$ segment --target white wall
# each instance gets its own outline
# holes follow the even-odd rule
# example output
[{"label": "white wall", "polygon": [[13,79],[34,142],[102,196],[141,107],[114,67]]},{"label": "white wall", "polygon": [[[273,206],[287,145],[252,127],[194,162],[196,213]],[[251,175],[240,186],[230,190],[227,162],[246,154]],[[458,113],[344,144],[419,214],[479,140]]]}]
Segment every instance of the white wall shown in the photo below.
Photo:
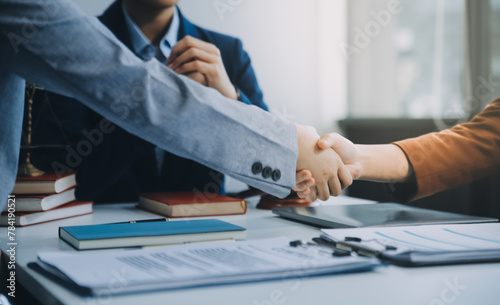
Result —
[{"label": "white wall", "polygon": [[[346,40],[346,0],[316,0],[312,1],[294,0],[182,0],[179,5],[185,16],[198,25],[241,38],[245,48],[250,55],[260,84],[264,92],[265,100],[272,110],[281,114],[294,121],[315,126],[320,133],[330,131],[335,128],[334,120],[345,117],[347,113],[346,63],[339,47],[340,43]],[[88,13],[95,15],[103,11],[112,1],[108,0],[73,0]]]}]

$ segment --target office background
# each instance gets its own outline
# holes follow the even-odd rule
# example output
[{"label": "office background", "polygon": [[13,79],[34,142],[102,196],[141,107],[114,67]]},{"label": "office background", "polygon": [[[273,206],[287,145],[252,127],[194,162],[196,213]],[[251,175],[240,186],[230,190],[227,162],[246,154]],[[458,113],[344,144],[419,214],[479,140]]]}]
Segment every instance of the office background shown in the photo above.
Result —
[{"label": "office background", "polygon": [[[181,0],[179,6],[187,18],[204,27],[241,38],[245,48],[249,53],[266,101],[273,111],[297,122],[315,126],[320,133],[339,131],[357,143],[384,143],[446,128],[469,119],[488,103],[500,96],[500,40],[494,38],[500,36],[500,0],[318,0],[310,1],[288,0]],[[471,214],[500,217],[500,194],[497,187],[500,183],[500,177],[496,176],[413,203],[414,205]],[[355,196],[384,201],[392,200],[380,184],[357,182],[348,192]],[[74,0],[87,14],[98,15],[110,4],[112,0]]]}]

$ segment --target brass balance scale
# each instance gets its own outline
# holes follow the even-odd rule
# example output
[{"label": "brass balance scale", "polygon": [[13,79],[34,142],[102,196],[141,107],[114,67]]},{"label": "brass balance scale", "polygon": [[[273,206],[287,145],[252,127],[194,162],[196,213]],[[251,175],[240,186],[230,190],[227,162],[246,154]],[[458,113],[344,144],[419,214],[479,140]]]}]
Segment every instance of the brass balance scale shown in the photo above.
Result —
[{"label": "brass balance scale", "polygon": [[18,171],[18,176],[31,177],[39,176],[44,174],[44,171],[37,168],[31,163],[31,156],[35,153],[43,153],[52,152],[63,149],[65,145],[32,145],[33,115],[33,106],[36,99],[37,93],[43,93],[43,89],[27,82],[25,92],[25,101],[23,125]]}]

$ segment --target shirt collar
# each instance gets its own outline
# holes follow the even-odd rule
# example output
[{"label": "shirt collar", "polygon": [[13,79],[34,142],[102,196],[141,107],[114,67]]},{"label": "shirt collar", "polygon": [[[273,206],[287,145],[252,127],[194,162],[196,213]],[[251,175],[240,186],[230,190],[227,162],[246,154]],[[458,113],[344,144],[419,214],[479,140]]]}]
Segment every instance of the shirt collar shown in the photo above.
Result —
[{"label": "shirt collar", "polygon": [[178,42],[178,34],[180,26],[180,21],[179,14],[175,6],[173,16],[169,29],[159,44],[159,49],[152,45],[150,42],[131,18],[126,9],[124,4],[122,2],[122,7],[125,18],[126,24],[130,37],[133,51],[144,60],[148,60],[154,57],[163,62],[170,55],[172,47]]}]

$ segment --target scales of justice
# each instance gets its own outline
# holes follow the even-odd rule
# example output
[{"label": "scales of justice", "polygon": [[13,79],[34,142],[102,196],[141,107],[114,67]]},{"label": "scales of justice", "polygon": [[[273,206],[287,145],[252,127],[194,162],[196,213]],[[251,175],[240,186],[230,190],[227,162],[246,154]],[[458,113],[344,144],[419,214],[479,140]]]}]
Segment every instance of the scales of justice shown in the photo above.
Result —
[{"label": "scales of justice", "polygon": [[37,153],[48,153],[63,149],[64,145],[32,145],[33,123],[33,107],[38,93],[44,92],[43,89],[27,82],[25,92],[25,98],[24,113],[22,133],[18,170],[18,176],[29,177],[33,177],[43,175],[45,172],[37,168],[31,163],[31,155]]}]

